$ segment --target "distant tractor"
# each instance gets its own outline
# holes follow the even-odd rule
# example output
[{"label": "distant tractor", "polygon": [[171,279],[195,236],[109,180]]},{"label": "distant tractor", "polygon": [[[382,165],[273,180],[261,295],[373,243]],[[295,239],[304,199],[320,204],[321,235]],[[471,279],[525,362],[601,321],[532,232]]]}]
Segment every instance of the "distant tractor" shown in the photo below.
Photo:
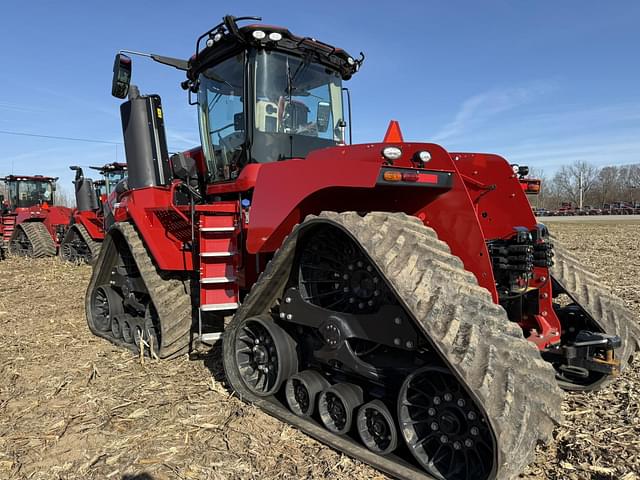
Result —
[{"label": "distant tractor", "polygon": [[8,175],[1,179],[4,183],[7,197],[3,201],[2,208],[0,212],[1,244],[3,250],[15,255],[40,258],[41,257],[55,256],[60,243],[65,233],[72,209],[62,206],[54,206],[55,183],[58,177]]},{"label": "distant tractor", "polygon": [[105,224],[113,224],[112,209],[109,203],[112,193],[119,182],[126,177],[126,164],[114,162],[100,167],[89,167],[100,172],[102,179],[94,181],[85,177],[82,168],[77,166],[71,166],[70,169],[76,172],[74,183],[76,206],[72,214],[70,225],[61,244],[60,253],[61,258],[68,261],[79,263],[92,263],[98,255],[100,250],[100,245],[104,238]]}]

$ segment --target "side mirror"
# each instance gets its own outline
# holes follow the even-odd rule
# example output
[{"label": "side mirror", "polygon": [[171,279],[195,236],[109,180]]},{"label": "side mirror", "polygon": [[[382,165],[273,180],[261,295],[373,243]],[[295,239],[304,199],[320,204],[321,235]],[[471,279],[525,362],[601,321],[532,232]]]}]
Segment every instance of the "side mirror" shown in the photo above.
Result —
[{"label": "side mirror", "polygon": [[122,99],[126,98],[128,93],[131,79],[132,63],[131,58],[123,54],[117,54],[114,61],[112,85],[112,96]]},{"label": "side mirror", "polygon": [[331,107],[329,103],[320,101],[317,106],[317,115],[316,120],[317,130],[320,132],[326,132],[329,125],[329,121],[331,113]]}]

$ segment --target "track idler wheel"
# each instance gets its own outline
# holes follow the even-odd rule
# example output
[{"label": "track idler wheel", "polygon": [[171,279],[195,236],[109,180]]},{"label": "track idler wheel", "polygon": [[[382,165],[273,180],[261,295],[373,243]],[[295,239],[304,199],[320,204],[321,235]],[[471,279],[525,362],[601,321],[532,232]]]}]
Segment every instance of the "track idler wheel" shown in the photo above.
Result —
[{"label": "track idler wheel", "polygon": [[367,448],[380,455],[387,455],[391,453],[396,449],[398,440],[397,430],[392,416],[388,409],[382,401],[378,400],[374,400],[360,407],[357,416],[357,428],[361,439]]},{"label": "track idler wheel", "polygon": [[288,379],[285,387],[285,391],[287,402],[291,410],[297,415],[303,417],[310,417],[314,413],[317,396],[324,390],[330,387],[329,382],[318,372],[314,370],[306,370],[292,376]]},{"label": "track idler wheel", "polygon": [[97,329],[104,332],[109,331],[112,327],[112,321],[115,316],[123,313],[123,305],[121,297],[108,285],[103,285],[94,290],[91,301],[91,305],[94,325]]},{"label": "track idler wheel", "polygon": [[454,376],[446,370],[438,367],[423,367],[410,374],[405,380],[400,390],[398,398],[398,419],[402,435],[412,454],[425,469],[436,478],[449,480],[484,479],[489,477],[494,461],[495,453],[491,433],[485,418]]},{"label": "track idler wheel", "polygon": [[255,395],[264,397],[274,394],[289,377],[298,371],[298,362],[295,343],[288,333],[279,326],[267,315],[246,318],[238,328],[234,339],[235,359],[242,380],[248,389]]},{"label": "track idler wheel", "polygon": [[363,392],[362,388],[353,384],[345,383],[341,383],[332,386],[324,390],[320,395],[318,408],[321,419],[327,429],[336,434],[341,435],[347,434],[351,429],[353,422],[354,412],[363,402]]}]

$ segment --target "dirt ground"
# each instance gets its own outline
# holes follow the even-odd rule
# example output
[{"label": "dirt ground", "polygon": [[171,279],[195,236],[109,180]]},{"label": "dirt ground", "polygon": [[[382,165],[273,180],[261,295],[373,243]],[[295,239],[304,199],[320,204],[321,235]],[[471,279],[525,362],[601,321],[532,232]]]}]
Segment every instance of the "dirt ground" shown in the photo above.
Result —
[{"label": "dirt ground", "polygon": [[[11,258],[0,263],[0,479],[113,479],[120,480],[292,478],[368,479],[386,477],[372,468],[339,454],[237,399],[225,387],[218,349],[199,359],[184,357],[170,362],[144,361],[89,334],[84,317],[83,296],[90,273],[90,267],[72,267],[53,260],[29,261]],[[596,394],[568,394],[564,403],[565,423],[557,428],[550,445],[537,447],[536,460],[521,476],[527,479],[640,479],[640,361],[636,361],[613,385]],[[638,278],[640,268],[640,224],[549,224],[564,244],[577,252],[640,317]]]}]

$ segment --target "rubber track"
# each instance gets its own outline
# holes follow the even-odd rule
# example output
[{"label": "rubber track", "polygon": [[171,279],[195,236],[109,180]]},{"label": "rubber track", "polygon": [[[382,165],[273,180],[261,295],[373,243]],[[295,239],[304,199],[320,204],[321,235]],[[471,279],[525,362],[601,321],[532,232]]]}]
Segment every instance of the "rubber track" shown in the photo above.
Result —
[{"label": "rubber track", "polygon": [[160,358],[172,358],[187,352],[189,348],[193,316],[192,311],[192,302],[188,282],[177,278],[165,278],[153,263],[150,255],[136,229],[130,224],[121,222],[112,226],[102,246],[100,255],[95,264],[85,299],[85,309],[89,326],[93,333],[107,339],[116,344],[137,351],[136,347],[121,340],[117,340],[108,335],[93,328],[90,316],[91,291],[99,286],[97,280],[102,277],[100,284],[106,283],[106,279],[110,276],[110,272],[102,272],[106,257],[111,249],[109,243],[113,242],[114,231],[119,231],[129,248],[130,252],[157,312],[161,329],[159,351],[155,352]]},{"label": "rubber track", "polygon": [[368,255],[443,359],[467,388],[490,420],[497,443],[499,462],[494,479],[513,479],[533,458],[535,445],[550,438],[554,425],[561,421],[560,407],[563,395],[556,383],[554,369],[542,359],[536,347],[524,339],[520,328],[508,320],[506,312],[492,301],[490,293],[479,286],[474,275],[465,270],[461,260],[451,254],[448,246],[437,239],[435,231],[423,225],[417,218],[399,213],[371,213],[363,217],[353,212],[337,214],[324,212],[318,217],[310,216],[300,225],[296,227],[269,264],[234,317],[224,336],[224,366],[227,377],[234,388],[242,397],[341,451],[364,461],[399,478],[427,478],[425,471],[417,472],[412,466],[373,454],[362,446],[342,437],[338,437],[313,423],[295,416],[279,404],[253,396],[243,385],[230,357],[235,329],[244,318],[269,311],[286,284],[300,231],[314,223],[329,223],[346,231]]},{"label": "rubber track", "polygon": [[56,255],[56,247],[50,234],[42,222],[23,222],[15,227],[17,232],[19,228],[24,231],[32,246],[32,258],[38,258],[50,257]]},{"label": "rubber track", "polygon": [[88,247],[91,254],[91,259],[90,264],[93,264],[99,256],[101,246],[101,242],[97,242],[92,239],[85,227],[81,224],[75,224],[70,227],[67,232],[60,247],[60,255],[62,255],[63,245],[67,242],[69,234],[75,229]]},{"label": "rubber track", "polygon": [[[626,366],[634,352],[640,349],[640,325],[635,315],[628,309],[620,298],[611,293],[610,289],[599,281],[599,278],[586,267],[565,248],[558,244],[558,240],[554,237],[554,265],[550,270],[552,276],[580,306],[584,308],[605,333],[619,335],[622,341],[622,350],[616,352],[616,356],[621,362],[622,369]],[[611,377],[606,378],[610,381]]]}]

